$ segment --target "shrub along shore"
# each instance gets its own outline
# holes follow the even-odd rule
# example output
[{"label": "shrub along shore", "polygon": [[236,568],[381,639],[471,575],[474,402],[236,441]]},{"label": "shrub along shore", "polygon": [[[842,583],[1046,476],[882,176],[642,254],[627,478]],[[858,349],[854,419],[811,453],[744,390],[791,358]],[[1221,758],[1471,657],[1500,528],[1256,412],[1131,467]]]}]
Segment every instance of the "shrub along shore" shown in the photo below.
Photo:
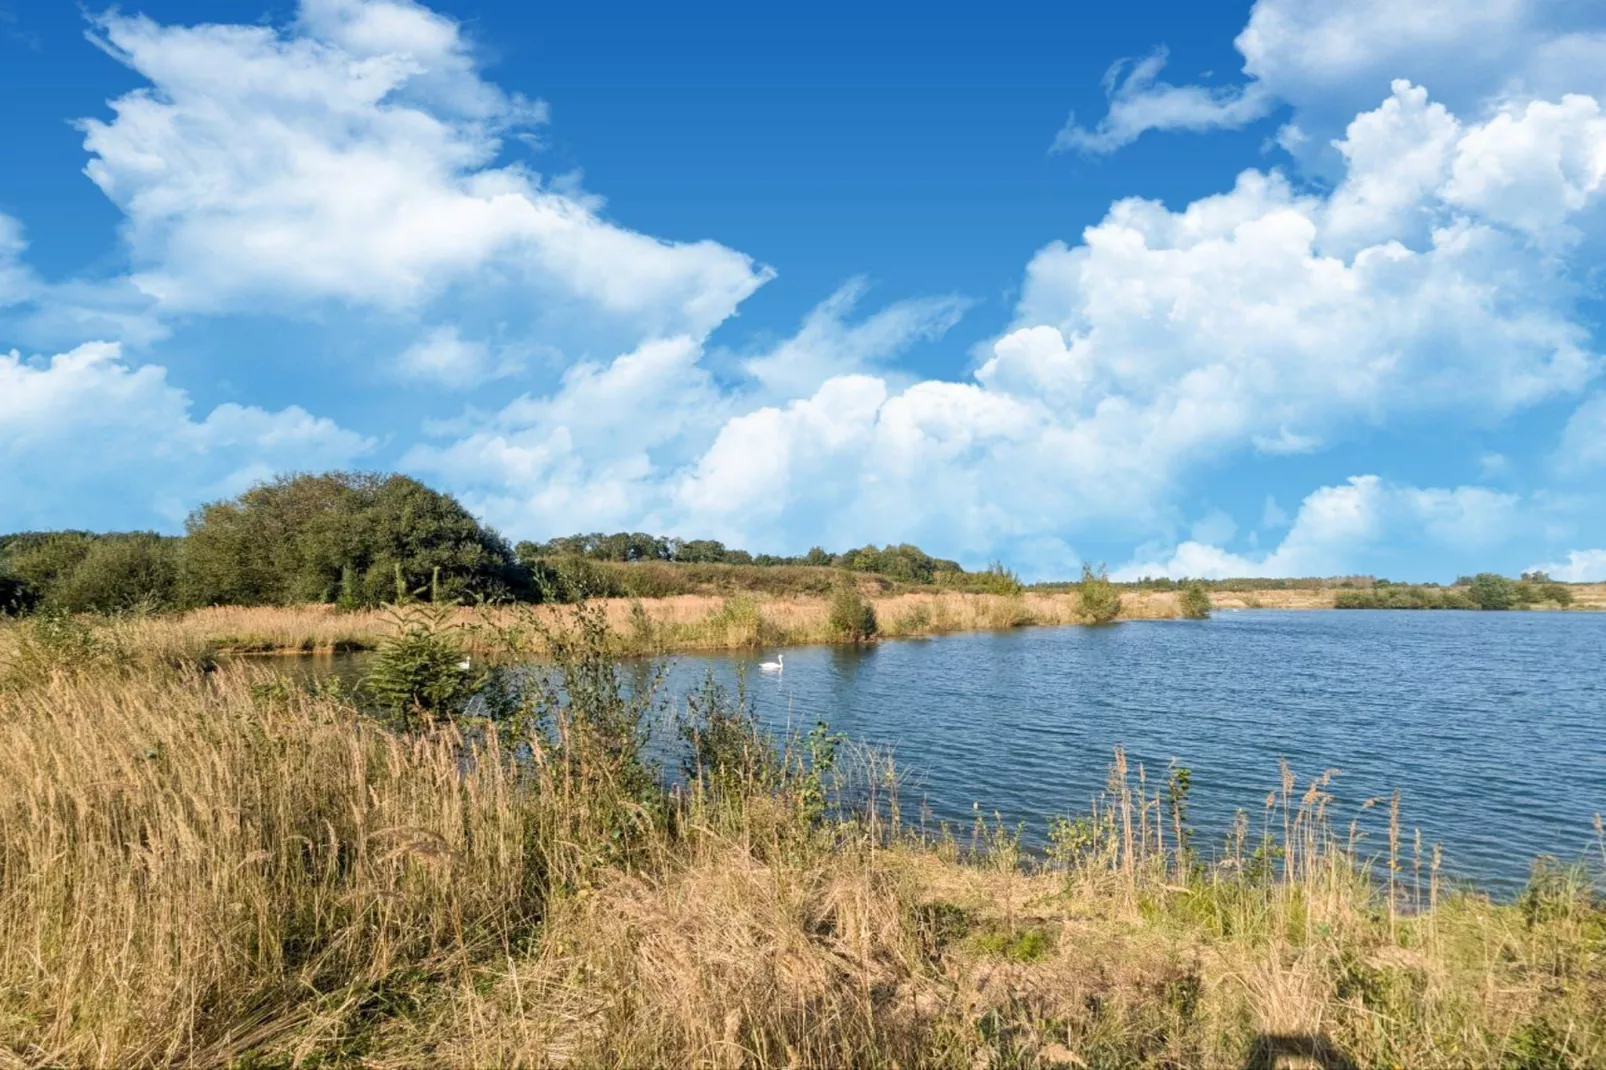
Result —
[{"label": "shrub along shore", "polygon": [[[728,596],[693,595],[656,599],[597,599],[613,629],[613,652],[622,655],[646,655],[699,650],[759,649],[783,646],[864,641],[1040,625],[1069,625],[1090,623],[1075,594],[999,596],[936,592],[872,595],[855,592],[850,597],[770,597],[740,593]],[[179,613],[90,618],[131,647],[183,657],[244,654],[322,654],[376,649],[394,629],[397,608],[342,612],[331,606],[307,605],[290,607],[218,607]],[[488,653],[503,641],[504,630],[532,619],[564,620],[569,606],[440,607],[451,622],[464,628],[464,642],[472,653]],[[1176,594],[1123,597],[1119,619],[1167,619],[1179,616]],[[531,630],[528,653],[542,655],[542,640]],[[14,627],[0,623],[0,652]]]},{"label": "shrub along shore", "polygon": [[[199,663],[86,618],[42,616],[11,626],[0,674],[0,1066],[101,1064],[1021,1067],[1366,1065],[1580,1067],[1606,1062],[1606,913],[1595,863],[1538,867],[1527,891],[1510,903],[1444,885],[1438,850],[1422,843],[1392,800],[1386,840],[1368,842],[1336,807],[1331,777],[1277,769],[1224,843],[1201,843],[1189,823],[1187,770],[1145,770],[1116,752],[1103,797],[1049,829],[1047,857],[1026,857],[1018,830],[980,815],[972,828],[927,828],[905,811],[890,762],[847,746],[823,726],[794,740],[766,737],[742,697],[709,683],[679,710],[664,709],[646,674],[616,672],[617,610],[585,606],[453,629],[445,611],[413,607],[385,641],[361,693],[288,681],[269,662]],[[536,642],[549,652],[547,675],[512,689],[501,659],[463,668],[468,641],[513,652]],[[646,727],[669,717],[683,746],[663,769],[646,758]]]},{"label": "shrub along shore", "polygon": [[[614,654],[646,655],[705,650],[749,649],[915,637],[1020,627],[1077,625],[1093,622],[1076,591],[1006,595],[924,590],[885,591],[871,582],[854,586],[857,596],[844,611],[836,591],[829,595],[772,595],[750,592],[594,600],[610,621]],[[331,604],[212,608],[173,613],[132,613],[86,618],[127,647],[158,655],[195,659],[227,655],[326,654],[375,650],[395,628],[396,607],[347,611]],[[1173,619],[1243,608],[1331,609],[1339,592],[1292,590],[1207,592],[1122,590],[1114,620]],[[443,606],[451,621],[464,629],[463,641],[473,654],[495,650],[506,628],[530,617],[563,619],[567,606]],[[1580,593],[1572,608],[1606,608],[1606,587],[1574,585]],[[20,626],[0,621],[0,658]],[[858,613],[858,628],[845,626],[843,613]],[[538,640],[533,640],[528,653],[542,655]],[[1407,608],[1389,601],[1371,608]]]},{"label": "shrub along shore", "polygon": [[[884,595],[859,594],[844,607],[840,597],[768,597],[743,593],[726,596],[691,595],[657,599],[596,599],[612,628],[611,646],[615,655],[649,655],[693,651],[751,649],[917,637],[972,631],[1091,623],[1076,594],[979,595],[950,592],[910,592]],[[325,604],[288,607],[218,607],[166,614],[130,614],[84,618],[123,646],[157,656],[198,659],[227,655],[283,655],[343,653],[375,650],[396,628],[397,607],[347,612]],[[449,621],[463,630],[463,641],[469,652],[482,655],[499,649],[509,631],[532,619],[562,620],[568,606],[514,606],[440,607]],[[1179,593],[1150,592],[1122,595],[1116,620],[1172,619],[1184,616]],[[0,658],[25,623],[0,624]],[[542,639],[526,624],[528,654],[543,657]]]}]

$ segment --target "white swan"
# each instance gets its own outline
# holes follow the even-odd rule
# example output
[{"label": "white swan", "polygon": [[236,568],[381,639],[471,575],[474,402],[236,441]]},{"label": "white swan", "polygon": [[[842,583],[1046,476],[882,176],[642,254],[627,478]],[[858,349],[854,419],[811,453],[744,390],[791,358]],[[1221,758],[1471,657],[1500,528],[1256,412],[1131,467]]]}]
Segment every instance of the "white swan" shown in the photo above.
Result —
[{"label": "white swan", "polygon": [[471,666],[471,659],[466,657],[460,661],[458,668],[461,670],[469,670]]},{"label": "white swan", "polygon": [[782,672],[784,668],[784,654],[778,654],[776,660],[772,662],[764,662],[760,664],[761,671],[768,672]]}]

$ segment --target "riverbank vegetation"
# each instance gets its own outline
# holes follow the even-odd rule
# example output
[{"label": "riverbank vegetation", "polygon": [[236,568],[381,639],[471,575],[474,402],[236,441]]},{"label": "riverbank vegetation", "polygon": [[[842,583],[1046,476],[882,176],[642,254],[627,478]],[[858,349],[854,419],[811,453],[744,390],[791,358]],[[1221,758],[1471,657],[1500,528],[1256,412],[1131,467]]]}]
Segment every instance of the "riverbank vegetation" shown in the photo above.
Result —
[{"label": "riverbank vegetation", "polygon": [[1366,588],[1341,589],[1334,592],[1334,607],[1340,609],[1429,609],[1508,610],[1545,606],[1564,609],[1575,604],[1575,598],[1570,586],[1552,582],[1542,574],[1533,574],[1516,581],[1491,573],[1482,573],[1475,576],[1461,578],[1452,587],[1382,583]]},{"label": "riverbank vegetation", "polygon": [[258,485],[234,499],[204,505],[189,517],[182,538],[140,533],[39,532],[0,536],[0,613],[48,609],[72,612],[187,609],[207,606],[329,604],[352,610],[423,600],[439,603],[502,602],[569,602],[598,597],[657,598],[700,593],[743,591],[774,594],[830,594],[845,574],[885,589],[915,586],[1009,596],[1023,590],[1019,580],[1000,564],[976,573],[907,545],[869,546],[834,554],[817,547],[797,558],[733,551],[712,540],[680,540],[635,533],[582,535],[514,546],[475,519],[458,501],[405,476],[337,472],[283,477]]},{"label": "riverbank vegetation", "polygon": [[[512,545],[453,499],[404,476],[337,472],[279,477],[230,500],[206,504],[189,517],[183,537],[142,533],[36,532],[0,536],[0,616],[37,612],[144,614],[229,606],[328,606],[350,613],[421,601],[437,604],[573,603],[585,599],[661,600],[695,596],[830,600],[849,584],[871,599],[940,592],[1018,600],[1025,596],[1074,596],[1076,612],[1019,612],[1020,622],[1109,621],[1125,616],[1199,616],[1201,590],[1217,607],[1354,608],[1592,608],[1606,603],[1606,592],[1534,575],[1512,580],[1487,573],[1461,579],[1452,588],[1398,584],[1362,576],[1315,579],[1140,580],[1120,583],[1084,564],[1080,580],[1026,585],[1002,563],[975,572],[906,544],[832,552],[817,546],[798,556],[754,554],[705,539],[684,540],[641,533],[587,534]],[[882,619],[879,634],[920,634],[918,613],[902,631]],[[1126,613],[1123,599],[1139,607]]]},{"label": "riverbank vegetation", "polygon": [[[989,595],[937,590],[879,593],[860,582],[838,585],[822,596],[775,596],[738,592],[728,595],[687,595],[653,599],[602,598],[594,602],[608,617],[615,654],[650,655],[681,651],[739,649],[905,638],[1040,625],[1090,624],[1075,594]],[[330,604],[286,607],[213,607],[173,613],[125,613],[102,618],[85,617],[98,633],[156,657],[204,660],[226,654],[321,654],[374,650],[393,630],[398,607],[346,611]],[[507,605],[441,606],[476,654],[488,651],[509,628],[524,630],[532,656],[544,656],[538,631],[526,625],[531,619],[563,619],[562,605]],[[1178,617],[1176,595],[1153,593],[1122,598],[1121,619]],[[26,629],[26,620],[72,620],[61,613],[42,613],[13,624],[0,621],[0,656]]]},{"label": "riverbank vegetation", "polygon": [[[375,717],[364,695],[287,681],[262,662],[209,667],[125,644],[111,626],[46,616],[13,627],[21,643],[0,661],[0,1036],[0,1064],[943,1066],[1271,1066],[1295,1056],[1323,1065],[1588,1067],[1606,1059],[1606,910],[1585,866],[1540,866],[1523,895],[1508,903],[1448,886],[1437,850],[1422,844],[1388,799],[1388,833],[1369,841],[1337,809],[1332,778],[1280,771],[1223,843],[1208,843],[1190,826],[1186,769],[1148,770],[1117,752],[1103,797],[1049,829],[1047,855],[1028,857],[1018,830],[981,815],[969,829],[924,826],[885,759],[845,746],[824,727],[792,740],[766,737],[740,696],[710,684],[672,711],[652,688],[653,673],[615,671],[611,630],[599,607],[563,611],[549,677],[488,706],[459,702],[460,689],[414,688],[407,717]],[[427,621],[381,656],[404,681],[457,668],[466,631]],[[643,742],[653,723],[673,723],[683,748],[654,762]]]}]

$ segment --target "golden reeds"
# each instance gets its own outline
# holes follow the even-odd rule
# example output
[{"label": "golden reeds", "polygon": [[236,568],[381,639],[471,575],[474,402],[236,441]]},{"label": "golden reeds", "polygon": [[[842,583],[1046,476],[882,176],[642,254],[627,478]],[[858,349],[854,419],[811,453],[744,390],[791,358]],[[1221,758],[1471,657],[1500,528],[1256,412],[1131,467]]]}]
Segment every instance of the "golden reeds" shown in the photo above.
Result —
[{"label": "golden reeds", "polygon": [[[225,654],[307,654],[372,649],[394,629],[394,610],[341,611],[328,604],[286,607],[214,607],[173,614],[121,617],[100,628],[103,635],[154,658],[194,658]],[[599,599],[616,634],[619,653],[638,654],[827,643],[835,641],[829,622],[829,599],[809,595],[783,596],[740,593],[728,596],[682,595],[657,599]],[[1044,625],[1070,625],[1082,620],[1075,594],[1026,594],[1007,596],[933,590],[871,597],[880,636],[890,638]],[[465,627],[469,645],[483,652],[502,630],[533,614],[551,623],[565,618],[567,607],[461,607],[452,611],[452,620]],[[1134,619],[1175,618],[1178,614],[1174,592],[1129,592],[1123,596],[1123,617]],[[0,622],[0,658],[13,640],[14,627]]]},{"label": "golden reeds", "polygon": [[1440,888],[1438,847],[1432,849],[1426,909],[1398,886],[1402,814],[1392,803],[1388,880],[1375,879],[1358,830],[1339,837],[1329,829],[1332,771],[1301,783],[1285,765],[1256,842],[1244,815],[1219,854],[1185,834],[1185,779],[1154,777],[1120,751],[1091,816],[1057,826],[1049,859],[1026,860],[1017,831],[981,820],[966,858],[900,824],[893,771],[872,755],[860,780],[878,787],[861,818],[821,819],[794,753],[780,757],[789,774],[694,779],[672,793],[631,787],[617,760],[583,747],[584,725],[561,721],[527,737],[441,724],[410,736],[392,733],[328,694],[285,685],[263,664],[203,671],[107,659],[47,669],[0,694],[0,1065],[361,1062],[367,1065],[1036,1066],[1239,1065],[1282,1052],[1320,1052],[1330,1065],[1597,1065],[1606,1058],[1606,922],[1598,893],[1577,873],[1545,870],[1515,904]]}]

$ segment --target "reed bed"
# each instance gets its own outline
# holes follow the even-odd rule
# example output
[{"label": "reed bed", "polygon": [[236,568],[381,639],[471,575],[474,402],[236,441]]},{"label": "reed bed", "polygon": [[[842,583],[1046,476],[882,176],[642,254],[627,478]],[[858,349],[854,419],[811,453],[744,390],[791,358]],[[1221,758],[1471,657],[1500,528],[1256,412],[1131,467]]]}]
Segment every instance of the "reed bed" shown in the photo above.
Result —
[{"label": "reed bed", "polygon": [[[181,613],[136,615],[114,620],[103,634],[156,658],[201,658],[223,654],[308,654],[372,650],[395,628],[394,609],[339,611],[334,606],[309,604],[289,607],[211,607]],[[728,596],[685,595],[654,599],[599,599],[623,654],[830,643],[837,640],[830,625],[830,600],[811,596],[774,597],[741,593]],[[951,592],[909,592],[867,597],[874,610],[880,636],[890,638],[1042,625],[1083,624],[1076,594],[1031,593],[1009,596]],[[450,612],[473,649],[485,654],[507,628],[535,617],[548,622],[564,620],[567,610],[560,606],[459,607]],[[1123,596],[1122,619],[1167,619],[1179,616],[1174,592],[1129,592]],[[0,619],[0,657],[14,641],[14,628]]]},{"label": "reed bed", "polygon": [[[651,701],[615,691],[606,648],[566,649],[566,704],[502,725],[438,722],[404,734],[363,715],[341,693],[287,683],[266,662],[206,671],[79,639],[6,667],[0,715],[0,1065],[205,1065],[954,1066],[1592,1066],[1606,1060],[1606,909],[1585,868],[1540,867],[1527,893],[1509,904],[1441,886],[1437,853],[1411,835],[1394,799],[1375,803],[1389,817],[1387,838],[1371,843],[1332,809],[1331,772],[1302,780],[1285,767],[1223,845],[1194,843],[1187,819],[1187,777],[1114,758],[1107,787],[1088,812],[1055,823],[1047,857],[1027,858],[1018,831],[980,817],[969,830],[910,826],[898,801],[896,775],[875,760],[846,784],[816,744],[772,743],[745,728],[671,791],[630,746]],[[742,729],[741,708],[725,705],[718,724]]]}]

